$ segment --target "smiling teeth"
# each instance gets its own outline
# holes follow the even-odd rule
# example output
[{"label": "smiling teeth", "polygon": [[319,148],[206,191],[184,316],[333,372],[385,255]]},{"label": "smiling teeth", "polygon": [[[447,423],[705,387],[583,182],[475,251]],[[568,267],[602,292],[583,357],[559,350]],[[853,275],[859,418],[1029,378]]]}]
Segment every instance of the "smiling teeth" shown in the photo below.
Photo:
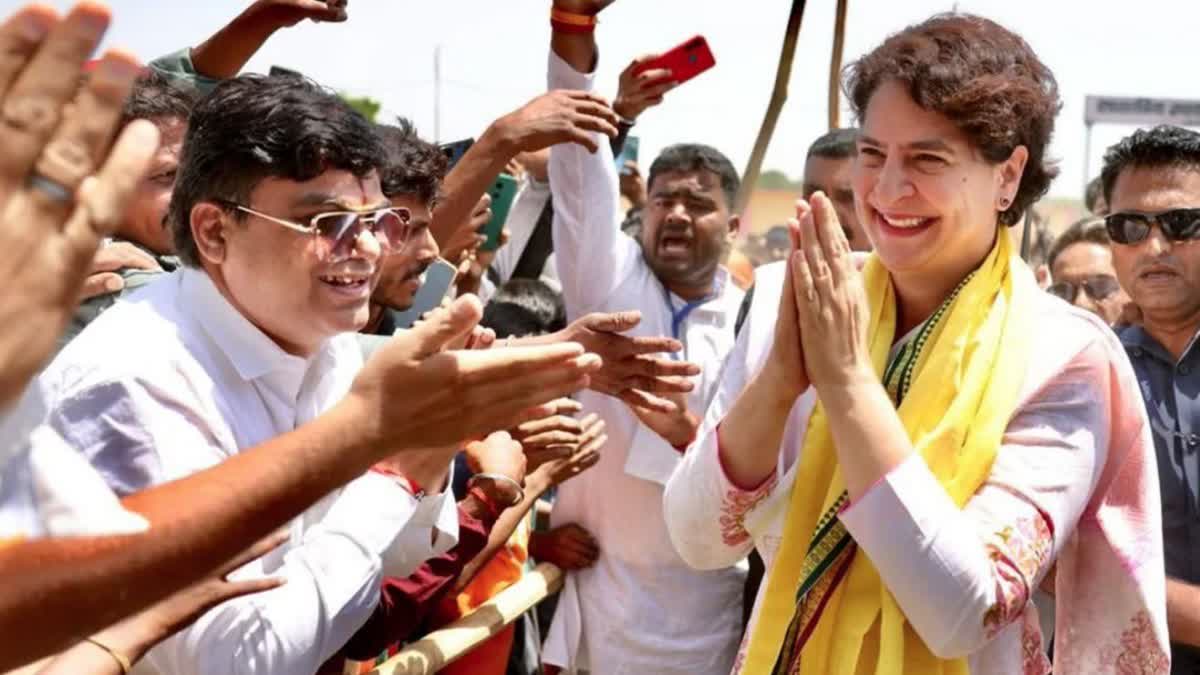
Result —
[{"label": "smiling teeth", "polygon": [[884,220],[891,226],[899,228],[913,228],[918,226],[925,222],[926,218],[919,218],[893,219],[884,216]]},{"label": "smiling teeth", "polygon": [[336,276],[327,276],[322,279],[328,282],[340,285],[348,285],[360,282],[363,280],[358,277]]}]

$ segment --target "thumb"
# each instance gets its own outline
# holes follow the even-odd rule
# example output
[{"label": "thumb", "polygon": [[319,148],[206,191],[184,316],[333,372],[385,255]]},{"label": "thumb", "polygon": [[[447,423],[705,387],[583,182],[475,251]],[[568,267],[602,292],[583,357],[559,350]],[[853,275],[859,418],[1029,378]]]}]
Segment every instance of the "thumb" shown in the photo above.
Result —
[{"label": "thumb", "polygon": [[478,323],[482,316],[482,306],[478,298],[473,295],[466,295],[456,299],[447,306],[436,309],[429,313],[424,321],[415,326],[412,330],[417,342],[417,358],[421,359],[443,351],[453,341],[467,336]]},{"label": "thumb", "polygon": [[641,320],[641,313],[637,311],[627,311],[623,312],[591,315],[586,323],[587,327],[595,331],[614,333],[619,333],[627,331],[637,326]]}]

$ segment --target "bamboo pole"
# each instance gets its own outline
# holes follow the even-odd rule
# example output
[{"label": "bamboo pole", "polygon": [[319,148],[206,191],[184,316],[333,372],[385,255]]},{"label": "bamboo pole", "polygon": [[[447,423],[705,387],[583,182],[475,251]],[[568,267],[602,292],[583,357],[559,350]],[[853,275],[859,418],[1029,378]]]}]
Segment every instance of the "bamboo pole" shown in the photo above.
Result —
[{"label": "bamboo pole", "polygon": [[440,629],[409,645],[383,664],[371,671],[371,675],[427,675],[435,672],[498,633],[528,610],[561,588],[564,578],[563,571],[550,563],[542,563],[515,584],[501,592],[470,614]]},{"label": "bamboo pole", "polygon": [[744,214],[750,198],[758,179],[766,152],[787,95],[788,83],[790,79],[795,50],[807,0],[793,0],[778,66],[772,95],[746,168],[743,174],[742,181],[735,203],[735,213]]},{"label": "bamboo pole", "polygon": [[840,76],[842,67],[844,50],[844,40],[848,0],[838,0],[836,15],[834,37],[830,62],[828,101],[828,125],[830,131],[840,128]]}]

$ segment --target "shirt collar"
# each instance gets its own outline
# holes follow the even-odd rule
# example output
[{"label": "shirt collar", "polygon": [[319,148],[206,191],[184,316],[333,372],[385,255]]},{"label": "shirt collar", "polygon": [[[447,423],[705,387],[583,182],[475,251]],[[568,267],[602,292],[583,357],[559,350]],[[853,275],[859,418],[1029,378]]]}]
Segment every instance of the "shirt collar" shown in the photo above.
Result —
[{"label": "shirt collar", "polygon": [[[305,372],[315,359],[308,359],[288,353],[237,310],[221,293],[205,271],[186,266],[181,269],[180,296],[183,304],[209,338],[228,359],[240,376],[247,381],[254,380],[276,371]],[[318,353],[324,352],[329,346],[326,340]]]},{"label": "shirt collar", "polygon": [[[1154,338],[1141,325],[1127,325],[1117,330],[1118,337],[1128,353],[1135,358],[1140,356],[1144,353],[1150,354],[1170,364],[1174,364],[1178,361]],[[1178,362],[1181,362],[1190,357],[1197,344],[1200,333],[1199,331],[1189,342]]]}]

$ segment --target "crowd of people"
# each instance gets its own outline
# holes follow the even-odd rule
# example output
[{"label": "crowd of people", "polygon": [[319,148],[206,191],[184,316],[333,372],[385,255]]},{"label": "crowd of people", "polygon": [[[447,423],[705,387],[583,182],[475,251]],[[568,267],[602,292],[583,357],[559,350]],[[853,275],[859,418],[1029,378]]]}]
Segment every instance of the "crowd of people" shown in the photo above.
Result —
[{"label": "crowd of people", "polygon": [[[1052,240],[1025,225],[1057,174],[1047,151],[1061,104],[1054,74],[1018,34],[978,15],[945,13],[900,30],[846,68],[843,85],[858,126],[830,131],[809,147],[793,218],[738,254],[740,174],[722,151],[695,141],[668,146],[642,172],[620,156],[639,117],[669,109],[675,74],[653,55],[633,60],[615,83],[597,82],[599,15],[614,0],[552,0],[546,92],[483,127],[474,143],[454,151],[424,139],[407,119],[371,121],[331,90],[296,73],[239,74],[269,36],[301,21],[353,21],[347,0],[257,0],[209,39],[143,65],[121,49],[93,57],[112,16],[104,6],[84,1],[64,16],[37,4],[15,11],[0,28],[0,262],[9,271],[0,320],[0,672],[61,674],[366,673],[405,645],[472,612],[545,561],[567,572],[562,591],[441,671],[502,674],[1191,673],[1200,672],[1200,300],[1200,132],[1169,126],[1138,130],[1109,149],[1086,202],[1092,213]],[[503,176],[518,187],[494,247],[491,187]]]}]

